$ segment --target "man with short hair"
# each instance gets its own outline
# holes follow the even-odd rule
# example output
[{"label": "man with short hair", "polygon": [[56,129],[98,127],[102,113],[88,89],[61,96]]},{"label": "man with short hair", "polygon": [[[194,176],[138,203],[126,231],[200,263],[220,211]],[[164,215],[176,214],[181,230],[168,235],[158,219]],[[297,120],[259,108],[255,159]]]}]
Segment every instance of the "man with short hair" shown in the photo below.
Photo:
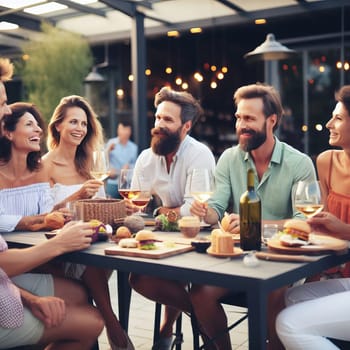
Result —
[{"label": "man with short hair", "polygon": [[[193,125],[203,113],[201,106],[192,95],[186,92],[178,92],[165,87],[156,94],[154,103],[156,108],[154,128],[152,130],[151,148],[144,150],[137,159],[135,166],[135,173],[142,174],[142,178],[149,182],[152,194],[160,198],[161,204],[154,212],[155,217],[160,214],[170,215],[174,221],[181,216],[190,215],[190,207],[193,200],[190,194],[190,183],[191,173],[194,168],[206,168],[213,172],[215,168],[215,158],[208,147],[188,135]],[[179,310],[190,311],[189,299],[185,300],[181,295],[187,295],[184,284],[177,281],[170,281],[148,276],[131,274],[130,283],[135,290],[148,298],[168,306],[167,298],[177,295],[180,304],[173,307],[166,306],[164,320],[161,328],[159,341],[153,346],[152,350],[166,350],[171,348],[172,338],[172,327],[179,314]]]},{"label": "man with short hair", "polygon": [[[214,224],[221,220],[228,206],[232,202],[233,213],[229,216],[229,232],[238,233],[240,229],[239,218],[240,195],[247,190],[247,172],[250,168],[254,170],[256,191],[262,202],[262,219],[283,225],[285,219],[303,215],[297,212],[293,205],[294,185],[299,181],[308,181],[316,180],[316,173],[311,159],[305,154],[278,140],[274,133],[278,126],[283,112],[280,97],[277,91],[271,86],[260,84],[252,84],[238,88],[233,97],[237,108],[235,115],[235,123],[239,144],[224,151],[217,163],[215,178],[216,187],[214,193],[207,206],[203,206],[200,202],[194,201],[191,208],[191,214],[201,216],[208,224]],[[196,285],[191,287],[191,302],[198,321],[202,328],[211,339],[220,334],[225,334],[215,339],[216,349],[231,350],[230,338],[226,331],[227,323],[226,316],[220,302],[221,298],[230,295],[230,290],[213,286],[200,286]],[[277,302],[282,300],[277,297],[277,290],[270,299],[269,311],[270,321],[270,332],[274,331],[274,320],[275,314],[281,307]],[[275,334],[269,338],[269,349],[278,350],[279,343]]]}]

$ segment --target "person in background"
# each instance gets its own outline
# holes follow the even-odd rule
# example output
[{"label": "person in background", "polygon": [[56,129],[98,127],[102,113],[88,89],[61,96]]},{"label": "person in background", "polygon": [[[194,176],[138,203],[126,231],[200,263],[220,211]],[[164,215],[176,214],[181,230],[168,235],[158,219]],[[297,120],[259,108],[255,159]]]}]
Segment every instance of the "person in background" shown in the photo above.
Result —
[{"label": "person in background", "polygon": [[[299,287],[294,287],[288,290],[285,297],[287,308],[280,313],[276,322],[277,333],[286,349],[338,349],[328,338],[350,341],[348,327],[350,319],[348,304],[350,297],[350,290],[349,265],[345,264],[345,270],[338,271],[339,276],[347,276],[347,278],[336,278],[315,282],[306,283]],[[307,220],[313,230],[327,234],[340,239],[350,240],[350,177],[349,173],[350,163],[350,85],[345,85],[336,94],[336,105],[331,118],[326,125],[330,132],[329,144],[339,149],[326,150],[317,157],[317,168],[324,201],[324,211]]]},{"label": "person in background", "polygon": [[0,122],[4,116],[7,115],[11,114],[11,111],[8,105],[7,96],[5,85],[5,81],[6,82],[12,79],[13,73],[13,65],[10,61],[9,59],[4,58],[0,58]]},{"label": "person in background", "polygon": [[126,121],[122,121],[118,123],[117,132],[117,137],[112,138],[107,141],[106,145],[106,149],[109,155],[110,173],[109,177],[106,183],[106,191],[107,195],[113,198],[122,198],[118,191],[118,180],[121,169],[133,168],[135,164],[138,154],[138,146],[132,141],[130,139],[132,132],[132,126],[130,122]]},{"label": "person in background", "polygon": [[[97,193],[103,191],[103,182],[91,179],[90,175],[92,151],[100,148],[103,143],[102,128],[92,108],[86,100],[79,96],[73,95],[62,98],[55,110],[49,123],[47,144],[49,151],[43,158],[43,163],[53,187],[54,204],[60,204],[86,198],[91,198]],[[65,275],[83,281],[89,291],[104,319],[110,344],[113,350],[134,349],[130,339],[121,326],[112,308],[108,285],[108,281],[111,272],[93,266],[65,263]]]},{"label": "person in background", "polygon": [[[218,161],[215,173],[215,191],[207,206],[197,201],[192,202],[191,214],[203,217],[208,224],[215,224],[222,219],[231,202],[233,211],[229,216],[230,225],[229,230],[233,233],[239,233],[239,207],[240,197],[247,187],[247,170],[253,168],[255,175],[255,189],[262,202],[262,219],[282,225],[285,220],[299,215],[293,207],[293,187],[299,180],[316,180],[316,175],[312,160],[306,155],[279,140],[274,134],[282,115],[282,107],[279,94],[271,85],[253,84],[241,87],[234,93],[234,98],[237,109],[235,115],[235,123],[239,144],[224,151]],[[191,302],[196,316],[203,332],[210,338],[223,334],[214,341],[216,349],[229,350],[231,347],[229,334],[226,332],[227,322],[226,314],[219,300],[230,295],[230,290],[218,287],[206,285],[193,285],[190,292]],[[274,324],[274,316],[283,306],[272,304],[282,299],[277,297],[283,290],[271,294],[269,308],[270,323]],[[274,350],[279,348],[278,339],[275,334],[270,334],[269,347]],[[269,331],[275,331],[273,325]]]},{"label": "person in background", "polygon": [[[90,349],[101,332],[104,325],[99,312],[89,304],[85,290],[75,282],[47,274],[35,274],[27,272],[66,252],[88,248],[91,243],[92,228],[86,223],[70,223],[62,228],[60,235],[30,248],[20,249],[9,249],[4,239],[0,235],[0,348],[9,348],[17,346],[37,344],[57,349]],[[11,104],[11,115],[5,115],[2,120],[2,135],[0,139],[0,230],[9,232],[29,228],[38,221],[42,221],[50,207],[49,183],[40,161],[40,145],[43,132],[43,121],[39,112],[33,105],[26,103]]]},{"label": "person in background", "polygon": [[[154,102],[156,109],[154,127],[151,132],[152,136],[151,147],[140,154],[135,165],[135,172],[142,174],[150,182],[151,192],[159,197],[161,205],[154,210],[154,217],[160,214],[171,215],[174,221],[181,216],[190,215],[190,207],[192,200],[189,187],[191,172],[194,168],[206,168],[213,172],[215,168],[215,159],[208,147],[188,135],[192,127],[201,115],[203,111],[198,101],[190,94],[186,92],[178,92],[165,87],[156,94]],[[190,304],[184,284],[177,281],[172,281],[144,275],[131,274],[130,279],[131,286],[139,293],[150,299],[166,305],[164,317],[161,327],[159,341],[153,346],[152,350],[163,350],[170,349],[172,344],[172,331],[173,325],[179,314],[180,310],[190,311]],[[173,303],[174,298],[179,300],[179,304]]]}]

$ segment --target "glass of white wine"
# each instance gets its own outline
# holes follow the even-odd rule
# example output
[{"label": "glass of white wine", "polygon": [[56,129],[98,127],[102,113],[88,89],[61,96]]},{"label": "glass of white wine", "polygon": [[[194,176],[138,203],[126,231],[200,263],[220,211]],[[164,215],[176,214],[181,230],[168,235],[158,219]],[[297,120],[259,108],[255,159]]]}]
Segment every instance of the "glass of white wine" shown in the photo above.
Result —
[{"label": "glass of white wine", "polygon": [[92,161],[91,176],[95,178],[96,180],[103,181],[108,178],[109,174],[109,165],[108,156],[107,156],[105,151],[103,150],[96,150],[98,151],[93,151],[92,157]]},{"label": "glass of white wine", "polygon": [[[202,203],[206,203],[211,197],[213,193],[214,189],[214,178],[213,174],[209,169],[203,168],[196,168],[192,170],[190,184],[190,192],[193,198],[198,201]],[[205,225],[203,218],[200,218],[201,222],[201,226]]]},{"label": "glass of white wine", "polygon": [[299,181],[296,186],[294,201],[295,207],[298,211],[302,213],[309,218],[317,214],[322,211],[324,206],[322,203],[321,193],[319,183],[318,181]]}]

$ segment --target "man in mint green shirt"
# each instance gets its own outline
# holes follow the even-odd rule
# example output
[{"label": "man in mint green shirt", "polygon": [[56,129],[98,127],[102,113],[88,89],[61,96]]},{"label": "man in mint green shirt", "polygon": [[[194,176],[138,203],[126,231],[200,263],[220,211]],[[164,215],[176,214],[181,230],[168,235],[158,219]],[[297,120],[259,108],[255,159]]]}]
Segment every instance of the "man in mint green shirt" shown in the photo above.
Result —
[{"label": "man in mint green shirt", "polygon": [[240,197],[247,188],[247,171],[250,167],[255,170],[255,188],[262,202],[262,220],[274,220],[281,221],[280,225],[286,219],[296,216],[300,216],[293,207],[293,201],[294,185],[300,180],[316,180],[316,174],[314,166],[310,157],[285,143],[279,141],[274,132],[277,128],[282,116],[282,107],[278,93],[273,87],[259,84],[252,84],[238,89],[235,94],[235,101],[237,105],[236,118],[236,131],[240,144],[224,151],[217,163],[215,174],[216,189],[207,206],[196,201],[192,204],[191,213],[202,217],[207,223],[214,224],[223,217],[225,211],[230,212],[230,228],[233,233],[239,232],[239,203]]},{"label": "man in mint green shirt", "polygon": [[[239,201],[242,194],[247,188],[247,169],[252,168],[255,174],[255,187],[262,203],[262,220],[276,220],[280,225],[287,219],[297,215],[293,207],[293,199],[294,185],[301,180],[316,180],[316,174],[311,158],[279,140],[274,134],[282,117],[282,106],[278,92],[271,86],[256,84],[240,87],[233,96],[237,107],[235,122],[239,145],[225,151],[218,161],[215,172],[216,190],[207,206],[197,201],[192,202],[191,213],[204,218],[207,223],[215,224],[223,217],[225,210],[231,213],[229,217],[230,223],[228,231],[239,234]],[[214,342],[217,349],[231,350],[230,335],[226,332],[227,322],[225,312],[219,300],[230,295],[230,290],[218,287],[193,285],[190,292],[190,298],[192,306],[199,323],[210,339],[215,338]],[[270,294],[269,303],[269,349],[277,350],[282,347],[274,330],[274,321],[277,313],[283,306],[282,290]],[[216,337],[220,334],[224,336]]]},{"label": "man in mint green shirt", "polygon": [[255,175],[255,189],[262,202],[262,218],[265,220],[280,220],[302,215],[293,208],[292,193],[293,186],[299,181],[304,180],[315,180],[315,170],[311,159],[306,155],[293,148],[287,144],[281,142],[275,137],[274,139],[275,143],[270,161],[260,180],[257,173],[253,157],[250,153],[243,150],[239,145],[226,150],[222,155],[218,161],[216,169],[216,190],[212,198],[209,202],[209,206],[215,210],[220,220],[232,199],[232,213],[239,213],[239,201],[240,197],[247,187],[247,170],[250,168],[254,169]]}]

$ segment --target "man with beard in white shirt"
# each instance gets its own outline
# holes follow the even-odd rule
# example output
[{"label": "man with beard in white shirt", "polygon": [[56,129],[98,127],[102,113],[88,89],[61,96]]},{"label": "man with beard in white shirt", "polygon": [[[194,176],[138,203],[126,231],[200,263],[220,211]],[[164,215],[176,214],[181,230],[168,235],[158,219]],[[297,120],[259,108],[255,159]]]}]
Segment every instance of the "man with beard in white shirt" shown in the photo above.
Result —
[{"label": "man with beard in white shirt", "polygon": [[[215,168],[215,158],[208,147],[188,135],[194,124],[203,113],[201,106],[192,95],[186,92],[178,92],[165,87],[156,94],[154,103],[156,108],[154,127],[151,132],[152,134],[151,147],[140,154],[135,165],[135,172],[142,175],[143,180],[148,182],[152,195],[159,197],[162,205],[154,210],[154,216],[161,214],[171,216],[174,221],[182,216],[190,215],[190,209],[193,199],[190,193],[190,183],[191,173],[194,168],[206,168],[213,172]],[[166,350],[171,348],[173,324],[179,315],[180,311],[190,311],[191,307],[186,289],[186,284],[176,281],[162,279],[150,276],[131,274],[130,279],[131,286],[138,292],[148,298],[165,305],[173,304],[174,308],[166,305],[164,319],[160,331],[160,338],[153,346],[152,350]]]}]

